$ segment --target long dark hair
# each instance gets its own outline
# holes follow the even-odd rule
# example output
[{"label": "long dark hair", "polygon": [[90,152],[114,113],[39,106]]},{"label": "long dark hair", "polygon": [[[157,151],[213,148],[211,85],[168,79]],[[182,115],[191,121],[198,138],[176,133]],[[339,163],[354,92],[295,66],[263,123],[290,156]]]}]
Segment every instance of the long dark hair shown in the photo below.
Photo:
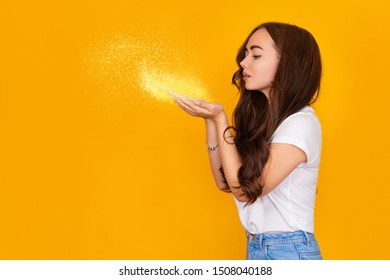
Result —
[{"label": "long dark hair", "polygon": [[[260,179],[263,169],[269,156],[269,146],[272,135],[284,119],[316,101],[319,95],[322,66],[319,48],[313,36],[306,30],[294,25],[274,22],[268,22],[258,26],[251,32],[238,51],[236,62],[239,68],[232,77],[232,83],[239,89],[240,97],[233,114],[233,126],[229,127],[233,131],[234,141],[241,159],[242,165],[238,171],[238,179],[241,186],[227,186],[227,188],[241,188],[243,192],[249,199],[248,204],[252,204],[262,193],[263,183]],[[278,66],[268,98],[261,92],[254,90],[246,90],[243,78],[243,69],[239,63],[245,58],[245,49],[250,37],[261,28],[265,28],[273,40],[275,49],[280,57]],[[220,170],[227,185],[222,166]]]}]

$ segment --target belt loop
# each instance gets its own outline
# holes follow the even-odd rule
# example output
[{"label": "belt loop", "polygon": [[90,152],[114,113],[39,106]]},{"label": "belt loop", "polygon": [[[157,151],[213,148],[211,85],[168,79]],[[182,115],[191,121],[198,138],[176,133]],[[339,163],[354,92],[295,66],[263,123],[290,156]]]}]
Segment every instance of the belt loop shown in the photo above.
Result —
[{"label": "belt loop", "polygon": [[261,250],[264,251],[263,244],[263,234],[259,234],[259,245]]},{"label": "belt loop", "polygon": [[306,240],[306,245],[310,247],[311,246],[309,236],[307,232],[303,231],[302,231],[305,236]]}]

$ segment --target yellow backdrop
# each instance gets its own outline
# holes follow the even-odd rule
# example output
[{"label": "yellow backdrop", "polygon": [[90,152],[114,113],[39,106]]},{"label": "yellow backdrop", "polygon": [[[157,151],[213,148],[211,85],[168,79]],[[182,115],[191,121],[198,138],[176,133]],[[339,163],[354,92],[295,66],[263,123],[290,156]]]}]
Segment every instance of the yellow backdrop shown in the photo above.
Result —
[{"label": "yellow backdrop", "polygon": [[245,238],[232,196],[216,191],[208,166],[203,121],[189,117],[166,100],[164,86],[189,94],[195,94],[224,104],[230,116],[237,99],[237,91],[230,83],[231,75],[236,69],[234,59],[239,46],[254,26],[265,21],[279,21],[296,24],[311,31],[320,45],[324,64],[324,72],[321,96],[315,107],[323,125],[323,151],[316,208],[316,233],[325,259],[390,259],[388,215],[390,211],[388,168],[389,154],[389,109],[388,70],[390,62],[389,5],[386,0],[373,0],[363,5],[358,1],[324,1],[316,3],[308,0],[288,1],[184,1],[180,0],[152,1],[16,1],[4,0],[0,5],[0,259],[245,259]]}]

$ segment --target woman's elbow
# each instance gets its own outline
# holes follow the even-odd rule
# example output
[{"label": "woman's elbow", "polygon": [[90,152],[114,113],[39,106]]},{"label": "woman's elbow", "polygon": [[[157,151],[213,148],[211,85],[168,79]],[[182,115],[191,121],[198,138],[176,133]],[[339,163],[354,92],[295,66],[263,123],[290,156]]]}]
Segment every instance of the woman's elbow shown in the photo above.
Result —
[{"label": "woman's elbow", "polygon": [[228,185],[224,183],[221,181],[222,182],[217,182],[216,185],[217,187],[220,191],[230,193],[231,191]]},{"label": "woman's elbow", "polygon": [[234,195],[237,201],[238,200],[239,202],[246,203],[249,201],[249,200],[247,196],[242,194],[243,195]]}]

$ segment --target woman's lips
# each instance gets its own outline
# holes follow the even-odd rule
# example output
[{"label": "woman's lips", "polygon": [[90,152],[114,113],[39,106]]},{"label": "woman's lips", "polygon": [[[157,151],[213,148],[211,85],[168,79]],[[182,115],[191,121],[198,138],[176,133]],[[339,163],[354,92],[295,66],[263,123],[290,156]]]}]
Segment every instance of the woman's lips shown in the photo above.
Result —
[{"label": "woman's lips", "polygon": [[243,78],[244,80],[250,77],[251,77],[251,76],[244,72],[243,73]]}]

